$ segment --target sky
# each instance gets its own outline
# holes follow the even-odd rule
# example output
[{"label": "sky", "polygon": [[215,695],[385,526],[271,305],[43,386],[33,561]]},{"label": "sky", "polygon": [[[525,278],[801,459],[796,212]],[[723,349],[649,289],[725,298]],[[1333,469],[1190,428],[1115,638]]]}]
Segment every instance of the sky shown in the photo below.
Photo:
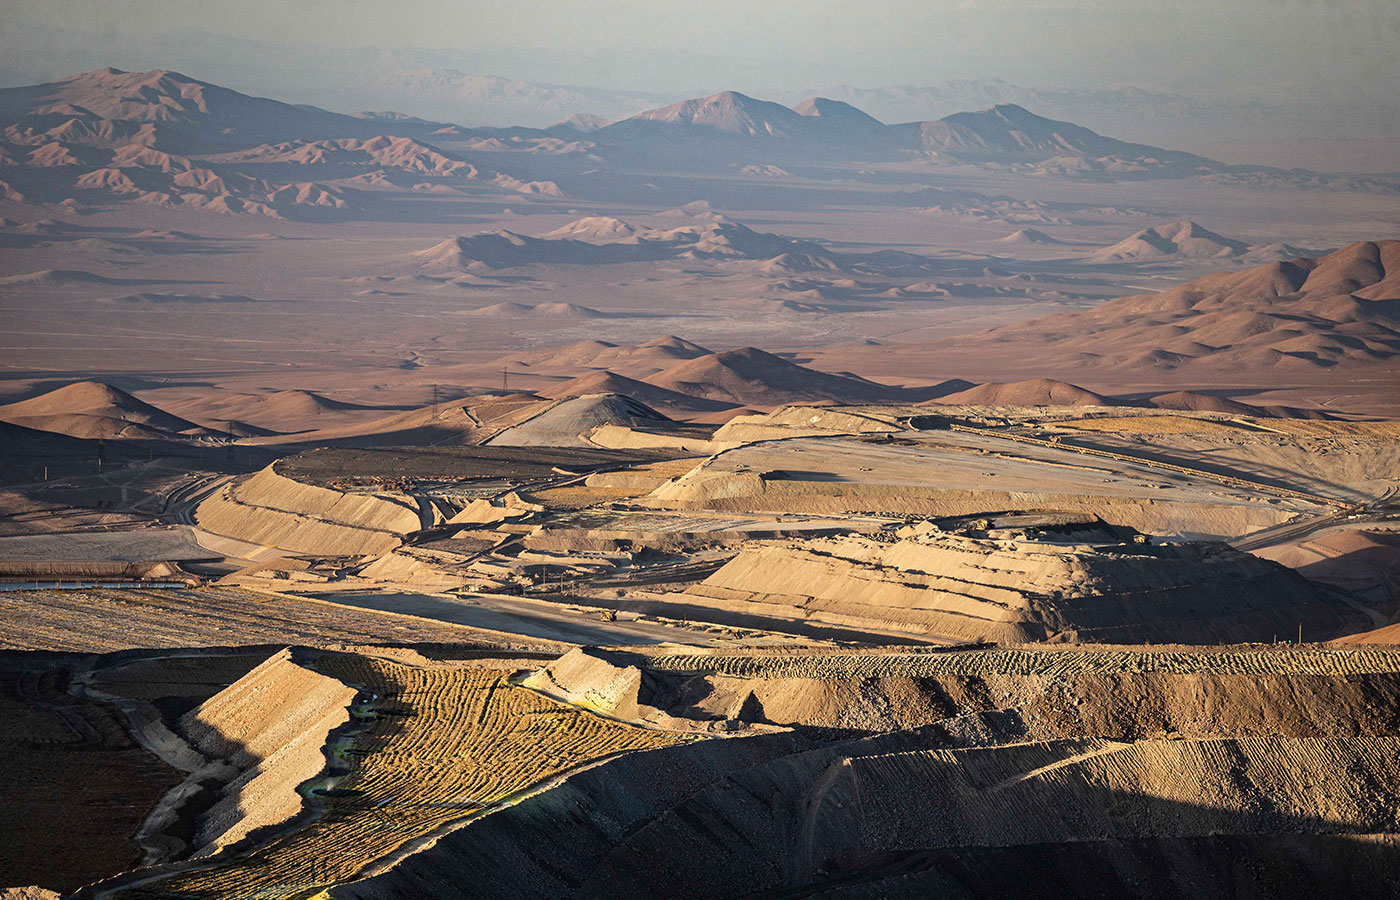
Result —
[{"label": "sky", "polygon": [[0,0],[0,77],[10,84],[38,81],[109,63],[124,67],[207,66],[197,77],[239,71],[245,86],[262,70],[270,90],[303,79],[345,78],[358,64],[407,61],[529,80],[640,90],[786,89],[843,83],[871,87],[994,77],[1025,85],[1088,88],[1104,85],[1135,85],[1159,91],[1264,99],[1271,102],[1387,99],[1400,90],[1400,2],[1385,0],[829,0],[715,0],[683,4],[660,0],[251,0],[229,3],[188,0]]}]

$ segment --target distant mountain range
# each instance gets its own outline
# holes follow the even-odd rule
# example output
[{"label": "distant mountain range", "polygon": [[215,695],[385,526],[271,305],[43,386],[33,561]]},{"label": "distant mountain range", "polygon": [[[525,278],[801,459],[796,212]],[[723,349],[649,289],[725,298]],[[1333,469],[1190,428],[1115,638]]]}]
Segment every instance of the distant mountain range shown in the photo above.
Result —
[{"label": "distant mountain range", "polygon": [[[473,188],[517,193],[558,195],[558,186],[486,170],[421,140],[440,136],[460,141],[463,129],[407,116],[388,114],[347,115],[250,96],[165,70],[137,73],[104,68],[46,84],[0,89],[0,200],[71,204],[127,202],[219,212],[303,217],[350,214],[364,206],[378,187],[441,189],[470,183]],[[548,148],[566,148],[560,140],[539,135]]]},{"label": "distant mountain range", "polygon": [[937,120],[887,125],[844,101],[813,97],[791,108],[731,91],[645,111],[592,132],[588,138],[603,148],[634,154],[661,154],[699,159],[723,154],[725,145],[764,149],[766,163],[813,158],[855,160],[914,158],[953,165],[971,165],[1097,181],[1200,177],[1245,183],[1284,183],[1397,192],[1397,186],[1385,181],[1332,176],[1301,170],[1285,170],[1263,166],[1232,165],[1183,151],[1121,141],[1075,124],[1045,118],[1015,104],[1000,104],[982,111],[954,113]]},{"label": "distant mountain range", "polygon": [[[1391,182],[1223,163],[1193,154],[1117,140],[1072,123],[1050,120],[1011,103],[923,122],[888,125],[843,101],[813,96],[792,107],[731,91],[654,108],[610,124],[576,115],[549,128],[475,129],[388,112],[352,116],[255,97],[165,70],[135,73],[105,68],[44,84],[0,90],[0,200],[72,204],[126,202],[277,216],[347,216],[367,206],[380,188],[563,195],[558,183],[484,168],[484,160],[519,160],[527,170],[542,156],[568,157],[606,168],[669,165],[778,177],[788,172],[781,166],[809,162],[913,161],[931,165],[968,166],[1099,181],[1197,177],[1250,184],[1285,184],[1396,193],[1400,187]],[[516,87],[479,84],[487,96]]]}]

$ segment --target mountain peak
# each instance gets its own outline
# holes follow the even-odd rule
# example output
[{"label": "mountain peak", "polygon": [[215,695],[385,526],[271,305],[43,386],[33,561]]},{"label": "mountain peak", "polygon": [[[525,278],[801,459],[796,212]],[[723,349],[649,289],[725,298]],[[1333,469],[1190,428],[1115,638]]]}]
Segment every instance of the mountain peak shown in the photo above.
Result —
[{"label": "mountain peak", "polygon": [[735,91],[724,91],[707,97],[692,99],[640,113],[623,122],[627,123],[650,122],[676,126],[699,126],[725,133],[752,136],[786,137],[804,126],[808,121],[789,108],[776,103],[756,99]]},{"label": "mountain peak", "polygon": [[585,112],[575,114],[556,124],[552,128],[564,128],[581,133],[590,133],[605,127],[610,124],[609,120],[597,115]]},{"label": "mountain peak", "polygon": [[793,107],[794,111],[803,116],[833,121],[879,127],[883,125],[880,121],[851,104],[822,97],[812,97]]}]

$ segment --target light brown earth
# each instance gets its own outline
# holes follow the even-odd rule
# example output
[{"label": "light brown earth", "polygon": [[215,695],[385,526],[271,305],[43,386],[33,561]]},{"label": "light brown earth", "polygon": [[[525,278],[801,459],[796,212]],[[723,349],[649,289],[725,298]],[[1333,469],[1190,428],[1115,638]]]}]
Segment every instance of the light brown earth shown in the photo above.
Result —
[{"label": "light brown earth", "polygon": [[1293,572],[1220,544],[1162,544],[1140,547],[1130,542],[1075,543],[1075,537],[996,531],[981,537],[910,527],[892,541],[879,542],[865,537],[835,538],[744,551],[718,571],[679,595],[657,598],[681,608],[693,605],[733,616],[736,622],[796,620],[808,625],[914,635],[951,642],[1108,641],[1127,643],[1217,643],[1291,631],[1298,624],[1313,636],[1343,633],[1366,620],[1346,605],[1322,594]]},{"label": "light brown earth", "polygon": [[255,830],[280,825],[301,813],[302,801],[296,787],[321,772],[327,763],[322,751],[330,733],[350,720],[349,708],[357,689],[294,663],[286,650],[269,658],[237,682],[180,718],[180,731],[194,748],[211,759],[223,759],[236,774],[219,792],[219,799],[201,816],[191,845],[197,855],[208,855],[239,842]]},{"label": "light brown earth", "polygon": [[336,760],[347,772],[322,783],[330,793],[310,800],[317,814],[310,822],[244,857],[212,862],[168,877],[102,891],[100,897],[226,897],[232,894],[295,898],[313,897],[326,887],[393,860],[400,849],[456,828],[564,772],[610,756],[682,743],[686,738],[608,721],[511,686],[499,661],[409,663],[358,656],[322,656],[315,667],[378,698],[364,708],[369,723],[337,748]]},{"label": "light brown earth", "polygon": [[549,642],[521,639],[470,628],[387,613],[359,612],[311,599],[231,587],[206,587],[197,589],[0,591],[0,607],[6,620],[16,626],[0,634],[0,649],[101,653],[127,649],[267,645],[335,646],[353,644],[436,642],[471,643],[531,650],[549,646]]},{"label": "light brown earth", "polygon": [[[735,897],[761,890],[809,895],[864,889],[872,896],[955,890],[957,896],[997,897],[1031,875],[1028,860],[988,871],[970,867],[1008,847],[1041,863],[1055,876],[1054,896],[1098,896],[1105,886],[1132,893],[1141,878],[1170,878],[1184,852],[1193,867],[1236,873],[1247,896],[1272,896],[1342,884],[1366,897],[1382,897],[1395,886],[1384,865],[1396,828],[1393,812],[1380,798],[1395,773],[1389,754],[1395,726],[1388,711],[1397,688],[1395,652],[1300,648],[1090,648],[832,652],[695,652],[686,648],[576,651],[532,676],[530,683],[592,708],[673,728],[680,723],[745,737],[710,741],[612,763],[446,837],[383,874],[331,890],[334,897],[379,898],[413,893],[488,896],[478,885],[507,877],[519,896],[634,896],[639,892],[674,896],[669,878],[683,881],[688,896]],[[1089,886],[1068,875],[1101,856],[1118,860]],[[1175,884],[1171,895],[1209,896],[1210,879],[1194,886]],[[666,879],[658,879],[652,860],[668,859]]]},{"label": "light brown earth", "polygon": [[351,117],[249,97],[173,73],[102,70],[0,96],[0,578],[136,578],[135,586],[0,591],[0,702],[12,771],[1,771],[0,894],[103,883],[80,897],[667,897],[1111,896],[1392,897],[1400,893],[1396,552],[1397,423],[1397,396],[1399,250],[1394,179],[1232,168],[1173,150],[1131,145],[1009,105],[893,128],[826,98],[790,108],[727,91],[594,130],[487,134],[409,118]]}]

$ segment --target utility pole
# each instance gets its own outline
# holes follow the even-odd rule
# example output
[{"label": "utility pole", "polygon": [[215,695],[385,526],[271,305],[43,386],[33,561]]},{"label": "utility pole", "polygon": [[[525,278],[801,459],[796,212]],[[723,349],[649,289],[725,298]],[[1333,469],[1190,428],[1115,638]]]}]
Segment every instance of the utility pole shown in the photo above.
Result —
[{"label": "utility pole", "polygon": [[502,366],[502,393],[508,393],[508,377],[507,366]]}]

